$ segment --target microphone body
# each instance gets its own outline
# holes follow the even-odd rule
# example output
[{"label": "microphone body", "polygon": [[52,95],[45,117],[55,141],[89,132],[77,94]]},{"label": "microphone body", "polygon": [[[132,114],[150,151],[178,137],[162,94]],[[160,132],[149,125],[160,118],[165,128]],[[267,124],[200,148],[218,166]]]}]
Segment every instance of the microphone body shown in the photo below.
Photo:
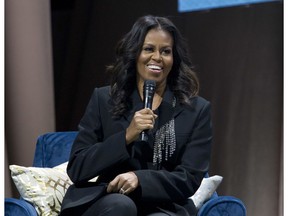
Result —
[{"label": "microphone body", "polygon": [[[144,84],[143,90],[144,104],[143,102],[144,108],[147,108],[152,109],[153,99],[155,91],[156,86],[156,82],[153,80],[146,80]],[[145,130],[140,133],[140,140],[146,142],[148,141],[148,137],[147,130]]]}]

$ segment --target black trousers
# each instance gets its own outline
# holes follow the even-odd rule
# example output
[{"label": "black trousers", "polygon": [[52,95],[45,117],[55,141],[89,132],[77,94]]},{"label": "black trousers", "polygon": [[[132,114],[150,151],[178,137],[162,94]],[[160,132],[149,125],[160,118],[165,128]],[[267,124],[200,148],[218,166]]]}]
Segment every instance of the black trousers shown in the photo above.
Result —
[{"label": "black trousers", "polygon": [[112,193],[104,196],[95,202],[89,205],[85,205],[78,208],[74,208],[66,211],[60,214],[60,216],[167,216],[169,215],[155,208],[150,208],[152,209],[147,208],[139,209],[136,205],[132,199],[125,195],[116,193]]}]

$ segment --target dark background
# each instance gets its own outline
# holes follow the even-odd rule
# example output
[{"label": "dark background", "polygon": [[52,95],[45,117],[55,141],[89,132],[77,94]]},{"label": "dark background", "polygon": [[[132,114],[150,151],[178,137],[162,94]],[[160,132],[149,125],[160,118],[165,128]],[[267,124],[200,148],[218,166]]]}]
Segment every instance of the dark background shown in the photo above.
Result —
[{"label": "dark background", "polygon": [[210,175],[218,174],[223,176],[224,180],[217,191],[221,195],[229,195],[239,197],[246,205],[249,215],[277,215],[281,213],[282,181],[282,171],[283,87],[283,3],[279,2],[256,4],[194,12],[178,13],[177,8],[177,0],[147,0],[143,1],[127,0],[84,0],[64,1],[51,0],[53,52],[56,110],[56,131],[76,130],[94,88],[108,84],[109,78],[105,71],[105,67],[113,61],[115,45],[122,35],[126,33],[139,16],[149,14],[169,17],[178,27],[188,41],[192,59],[199,77],[201,85],[200,95],[211,101],[214,133],[213,150]]}]

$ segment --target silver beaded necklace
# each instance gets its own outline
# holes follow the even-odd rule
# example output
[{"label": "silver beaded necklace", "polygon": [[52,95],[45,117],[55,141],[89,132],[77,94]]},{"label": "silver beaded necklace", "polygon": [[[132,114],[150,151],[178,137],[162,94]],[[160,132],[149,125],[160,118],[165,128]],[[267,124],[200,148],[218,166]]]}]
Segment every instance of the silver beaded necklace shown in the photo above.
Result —
[{"label": "silver beaded necklace", "polygon": [[[165,153],[164,156],[164,160],[167,161],[169,157],[171,157],[173,154],[176,148],[175,124],[174,118],[172,118],[172,119],[158,129],[155,135],[155,138],[153,152],[153,165],[157,165],[157,168],[162,162],[163,158],[163,152]],[[176,106],[176,98],[174,97],[172,104],[173,108]]]}]

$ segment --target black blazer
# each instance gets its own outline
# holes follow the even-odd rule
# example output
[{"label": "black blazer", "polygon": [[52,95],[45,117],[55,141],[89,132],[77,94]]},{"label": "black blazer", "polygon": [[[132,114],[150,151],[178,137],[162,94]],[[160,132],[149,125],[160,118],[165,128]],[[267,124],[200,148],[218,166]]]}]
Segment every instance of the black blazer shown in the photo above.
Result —
[{"label": "black blazer", "polygon": [[[143,108],[143,103],[136,89],[131,96],[133,107],[134,108],[119,119],[112,118],[110,113],[111,107],[111,103],[109,95],[110,87],[104,87],[95,89],[84,115],[79,124],[79,133],[73,145],[67,169],[68,174],[74,183],[68,190],[62,204],[62,210],[92,202],[101,196],[106,193],[106,186],[115,176],[121,173],[129,171],[134,171],[138,178],[140,185],[136,190],[129,195],[138,203],[151,205],[157,203],[161,208],[161,203],[169,203],[176,209],[177,215],[182,215],[183,207],[190,213],[195,210],[193,203],[188,197],[194,194],[198,188],[205,173],[208,172],[210,157],[210,153],[212,134],[210,112],[210,103],[201,97],[193,97],[191,107],[177,103],[175,107],[171,106],[174,97],[173,93],[167,88],[160,106],[156,111],[158,115],[157,122],[154,130],[149,132],[149,143],[135,142],[127,147],[125,139],[125,132],[135,112]],[[173,118],[175,119],[176,149],[174,153],[167,161],[163,160],[161,168],[154,166],[152,162],[153,152],[153,141],[156,130]],[[100,176],[95,184],[87,181],[96,176]]]}]

